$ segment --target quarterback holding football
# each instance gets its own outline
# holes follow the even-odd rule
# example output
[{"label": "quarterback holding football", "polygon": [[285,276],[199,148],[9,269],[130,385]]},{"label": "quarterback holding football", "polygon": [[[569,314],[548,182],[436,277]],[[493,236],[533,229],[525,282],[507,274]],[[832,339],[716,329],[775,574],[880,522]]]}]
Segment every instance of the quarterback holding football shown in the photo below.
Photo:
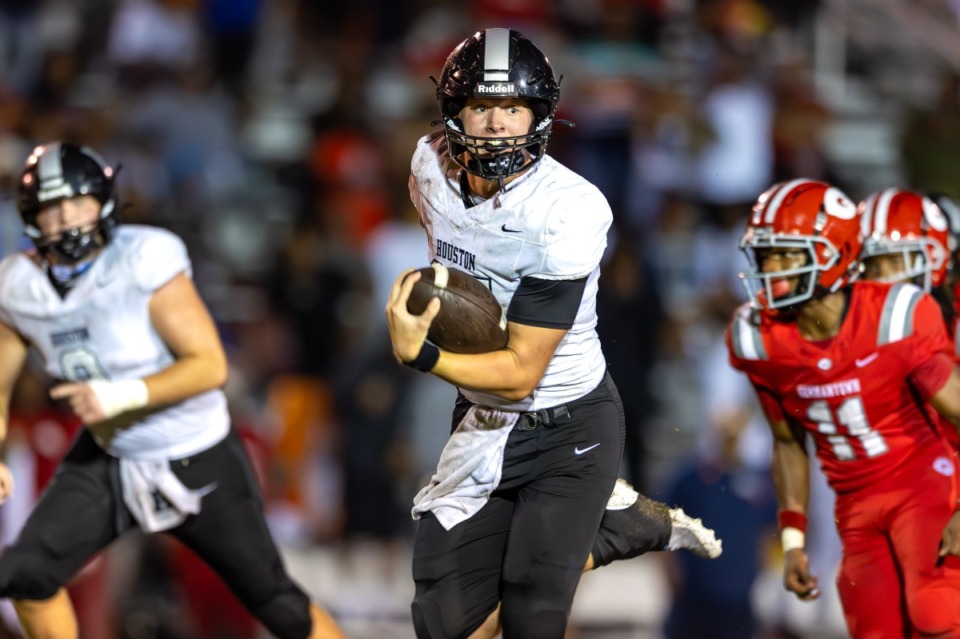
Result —
[{"label": "quarterback holding football", "polygon": [[412,610],[417,637],[492,637],[501,625],[506,636],[562,638],[582,570],[649,550],[683,547],[707,556],[718,556],[721,544],[698,520],[638,494],[617,478],[623,446],[623,410],[596,333],[596,299],[601,260],[613,214],[600,190],[547,154],[561,89],[548,57],[521,32],[495,27],[469,36],[450,53],[436,87],[444,130],[421,138],[413,155],[409,189],[426,235],[429,262],[469,273],[491,292],[505,312],[507,342],[502,348],[478,353],[453,352],[427,340],[431,327],[446,302],[435,296],[420,314],[411,313],[407,301],[424,272],[404,273],[395,282],[385,309],[396,360],[439,377],[459,388],[450,434],[432,481],[415,497],[413,514],[418,520],[414,544],[413,573],[416,589]]}]

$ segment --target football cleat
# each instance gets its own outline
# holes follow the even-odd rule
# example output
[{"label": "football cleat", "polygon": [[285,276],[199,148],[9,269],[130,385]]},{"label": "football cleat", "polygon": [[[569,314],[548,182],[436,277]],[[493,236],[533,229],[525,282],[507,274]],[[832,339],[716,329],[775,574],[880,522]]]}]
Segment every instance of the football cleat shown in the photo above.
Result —
[{"label": "football cleat", "polygon": [[671,522],[669,509],[666,505],[641,495],[625,480],[618,478],[605,510],[591,551],[595,567],[606,565],[613,561],[632,558],[650,551],[663,550],[669,542],[671,534]]},{"label": "football cleat", "polygon": [[716,538],[713,530],[705,527],[699,519],[690,518],[679,508],[671,509],[665,504],[642,495],[623,479],[618,477],[610,497],[591,551],[596,568],[618,560],[629,559],[651,551],[686,549],[701,557],[716,558],[722,551],[721,541]]},{"label": "football cleat", "polygon": [[667,545],[668,550],[686,549],[698,556],[709,559],[714,559],[720,556],[722,552],[722,540],[718,539],[713,530],[704,526],[700,518],[691,518],[680,508],[670,509],[671,530],[670,539]]}]

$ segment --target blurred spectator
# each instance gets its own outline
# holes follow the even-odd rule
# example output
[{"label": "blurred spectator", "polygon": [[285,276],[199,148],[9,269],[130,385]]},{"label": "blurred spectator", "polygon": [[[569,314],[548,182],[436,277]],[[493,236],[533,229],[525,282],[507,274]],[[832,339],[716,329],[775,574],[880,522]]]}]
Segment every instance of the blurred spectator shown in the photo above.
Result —
[{"label": "blurred spectator", "polygon": [[[626,211],[628,227],[645,240],[653,242],[652,236],[663,215],[671,215],[677,199],[690,197],[696,191],[695,174],[695,156],[710,134],[693,98],[676,87],[665,85],[649,85],[645,90],[641,108],[633,124],[631,154],[631,174],[628,182]],[[674,226],[668,219],[662,224]]]},{"label": "blurred spectator", "polygon": [[702,102],[703,116],[712,136],[699,150],[697,157],[697,182],[699,195],[705,202],[716,205],[749,204],[769,185],[772,176],[773,160],[773,143],[772,138],[774,106],[772,96],[763,83],[749,57],[721,46],[716,52],[716,70]]},{"label": "blurred spectator", "polygon": [[398,490],[401,486],[400,478],[408,465],[398,445],[399,409],[416,372],[396,365],[385,329],[375,341],[377,345],[351,367],[346,367],[336,378],[337,416],[342,434],[342,454],[346,519],[344,534],[348,541],[365,538],[374,539],[382,543],[396,542],[403,524],[408,522],[406,496],[401,497]]},{"label": "blurred spectator", "polygon": [[314,141],[310,161],[311,174],[318,186],[317,204],[322,210],[329,231],[348,243],[350,248],[359,249],[372,231],[389,217],[388,189],[384,179],[385,170],[383,149],[357,126],[346,122],[341,122],[321,131]]},{"label": "blurred spectator", "polygon": [[116,10],[109,39],[107,51],[111,62],[122,68],[130,68],[158,70],[171,70],[185,69],[196,61],[201,51],[202,36],[197,18],[197,0],[121,0]]},{"label": "blurred spectator", "polygon": [[285,546],[299,547],[334,541],[341,536],[344,524],[342,464],[340,458],[341,432],[336,421],[333,389],[324,380],[305,375],[291,374],[273,375],[267,390],[266,407],[274,422],[274,430],[269,436],[269,456],[263,460],[267,515],[271,530]]},{"label": "blurred spectator", "polygon": [[816,179],[826,178],[827,162],[823,140],[831,120],[830,112],[813,91],[808,65],[799,59],[787,64],[775,74],[775,83],[774,87],[776,107],[773,121],[774,171],[773,181],[786,181],[800,176]]},{"label": "blurred spectator", "polygon": [[625,430],[624,463],[619,474],[629,481],[637,490],[646,494],[645,459],[648,453],[645,449],[643,430],[656,411],[656,403],[651,391],[650,373],[654,363],[656,352],[655,340],[649,338],[656,333],[663,318],[662,307],[641,248],[629,235],[621,234],[616,241],[609,258],[603,266],[597,299],[598,331],[610,373],[618,380],[625,417]]},{"label": "blurred spectator", "polygon": [[[143,141],[163,164],[162,170],[171,181],[175,207],[188,211],[207,205],[225,191],[231,193],[239,191],[243,185],[243,175],[237,175],[235,105],[216,83],[212,68],[206,61],[190,62],[176,73],[143,86],[129,99],[117,125],[126,138]],[[233,169],[233,173],[225,173],[225,169]],[[137,81],[146,82],[142,77]]]},{"label": "blurred spectator", "polygon": [[364,258],[369,267],[371,280],[371,291],[368,316],[369,323],[367,343],[375,348],[382,346],[378,339],[386,328],[386,318],[383,312],[394,280],[404,269],[425,266],[426,241],[416,215],[416,210],[408,201],[395,207],[395,215],[377,226],[371,231],[364,247]]},{"label": "blurred spectator", "polygon": [[34,87],[38,77],[43,54],[42,43],[36,36],[42,5],[34,0],[1,0],[0,5],[0,43],[4,43],[0,50],[0,101],[8,94],[28,95]]},{"label": "blurred spectator", "polygon": [[915,108],[910,112],[905,125],[902,140],[902,150],[907,181],[915,190],[930,192],[939,192],[955,199],[960,198],[960,182],[956,168],[960,165],[960,76],[955,72],[946,72],[941,75],[935,101],[931,108]]},{"label": "blurred spectator", "polygon": [[216,75],[237,98],[243,98],[243,91],[249,62],[256,44],[257,24],[263,0],[202,0],[202,22],[206,34],[210,40]]},{"label": "blurred spectator", "polygon": [[357,290],[369,291],[367,269],[360,255],[352,249],[352,242],[343,241],[342,233],[333,231],[329,225],[314,219],[305,219],[296,227],[287,244],[282,250],[268,279],[271,304],[292,332],[293,372],[321,378],[332,378],[336,373],[336,364],[357,346],[355,338],[361,337],[366,326],[360,313],[364,309],[366,296],[358,297]]},{"label": "blurred spectator", "polygon": [[2,133],[3,127],[3,119],[0,115],[0,258],[21,248],[25,239],[23,235],[23,226],[15,205],[15,196],[23,159],[30,153],[27,144],[16,136]]},{"label": "blurred spectator", "polygon": [[744,463],[742,439],[751,417],[748,403],[739,409],[716,415],[704,437],[711,443],[703,446],[697,458],[684,465],[665,493],[665,501],[701,515],[724,541],[723,553],[717,560],[705,560],[688,553],[670,553],[665,555],[676,568],[671,574],[674,588],[673,604],[664,628],[668,639],[754,639],[759,637],[759,624],[751,603],[752,589],[769,553],[778,540],[776,533],[776,502],[772,482],[766,468]]}]

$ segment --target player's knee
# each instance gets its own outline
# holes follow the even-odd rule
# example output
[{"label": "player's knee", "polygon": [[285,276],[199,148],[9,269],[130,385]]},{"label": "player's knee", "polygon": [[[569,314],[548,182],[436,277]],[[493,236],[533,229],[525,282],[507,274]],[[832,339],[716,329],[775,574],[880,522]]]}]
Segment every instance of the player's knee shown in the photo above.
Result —
[{"label": "player's knee", "polygon": [[411,604],[412,621],[417,639],[436,639],[463,638],[467,637],[484,622],[484,618],[470,618],[462,612],[451,606],[442,606],[436,601],[424,595],[418,595]]},{"label": "player's knee", "polygon": [[919,637],[927,639],[944,639],[958,636],[958,630],[960,626],[956,613],[957,608],[960,603],[960,595],[955,588],[945,584],[928,584],[912,593],[908,593],[907,604],[909,615]]},{"label": "player's knee", "polygon": [[531,639],[549,639],[565,636],[568,620],[567,611],[559,610],[545,610],[535,613],[527,613],[515,618],[508,619],[504,617],[503,621],[504,629],[509,631],[513,636],[520,636]]},{"label": "player's knee", "polygon": [[8,598],[16,600],[45,600],[55,595],[62,584],[54,577],[42,569],[43,561],[22,553],[6,551],[0,557],[0,598]]},{"label": "player's knee", "polygon": [[434,637],[440,637],[441,635],[430,630],[439,625],[439,615],[434,606],[429,602],[425,602],[415,599],[411,606],[412,620],[417,639],[430,639]]},{"label": "player's knee", "polygon": [[291,582],[288,586],[275,589],[272,594],[257,602],[246,601],[246,605],[252,614],[273,634],[281,639],[306,639],[310,635],[312,628],[312,621],[310,615],[310,601],[306,594]]}]

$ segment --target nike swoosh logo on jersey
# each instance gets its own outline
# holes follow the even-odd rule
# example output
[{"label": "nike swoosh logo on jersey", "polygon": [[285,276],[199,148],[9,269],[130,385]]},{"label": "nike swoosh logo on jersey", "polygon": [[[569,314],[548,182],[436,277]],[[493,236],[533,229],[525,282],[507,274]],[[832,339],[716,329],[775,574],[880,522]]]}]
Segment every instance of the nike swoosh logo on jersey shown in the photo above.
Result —
[{"label": "nike swoosh logo on jersey", "polygon": [[599,446],[600,442],[590,446],[583,449],[578,448],[580,447],[575,447],[575,455],[579,456]]},{"label": "nike swoosh logo on jersey", "polygon": [[872,362],[879,356],[879,352],[875,352],[870,355],[861,359],[856,359],[855,364],[857,368],[861,368],[867,366]]},{"label": "nike swoosh logo on jersey", "polygon": [[521,233],[522,231],[523,230],[517,229],[509,229],[504,223],[501,227],[501,231],[508,233]]}]

